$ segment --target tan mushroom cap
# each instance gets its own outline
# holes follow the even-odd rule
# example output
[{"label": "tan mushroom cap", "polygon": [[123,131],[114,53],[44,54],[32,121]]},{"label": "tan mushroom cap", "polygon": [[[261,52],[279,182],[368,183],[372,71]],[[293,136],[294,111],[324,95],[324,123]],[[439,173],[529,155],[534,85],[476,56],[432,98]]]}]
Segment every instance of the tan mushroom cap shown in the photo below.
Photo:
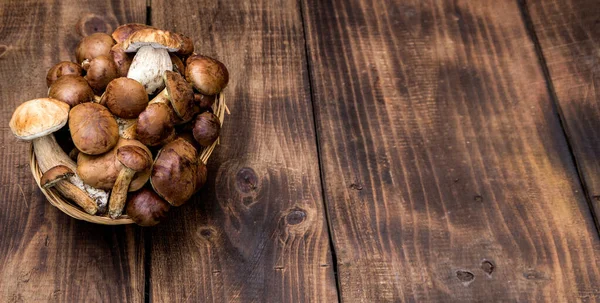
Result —
[{"label": "tan mushroom cap", "polygon": [[40,183],[42,187],[47,188],[54,186],[57,182],[70,177],[74,175],[74,172],[69,168],[63,165],[58,165],[45,172],[40,179]]},{"label": "tan mushroom cap", "polygon": [[47,74],[46,78],[47,86],[49,87],[58,79],[63,76],[68,75],[75,75],[82,76],[82,70],[81,66],[75,63],[68,61],[62,61],[50,68]]},{"label": "tan mushroom cap", "polygon": [[136,138],[141,142],[149,146],[156,146],[161,144],[171,136],[174,131],[174,116],[171,107],[165,103],[152,103],[147,106],[147,108],[139,115],[136,130]]},{"label": "tan mushroom cap", "polygon": [[92,89],[84,78],[78,75],[64,75],[56,80],[50,87],[48,93],[48,97],[63,101],[72,107],[82,103],[94,101],[94,93]]},{"label": "tan mushroom cap", "polygon": [[190,199],[195,192],[198,178],[197,172],[198,166],[197,151],[192,144],[182,138],[178,138],[163,147],[157,156],[153,166],[150,181],[153,188],[158,195],[162,197],[173,206],[180,206]]},{"label": "tan mushroom cap", "polygon": [[178,51],[181,47],[181,39],[176,35],[168,31],[151,28],[147,28],[145,29],[141,29],[131,34],[123,43],[123,49],[127,52],[134,52],[144,46],[151,46],[154,48],[159,48],[166,49],[170,52]]},{"label": "tan mushroom cap", "polygon": [[141,112],[148,106],[149,99],[145,89],[142,84],[135,80],[123,77],[112,80],[107,86],[105,92],[102,96],[100,103],[106,106],[112,113],[121,118],[130,119],[138,117]]},{"label": "tan mushroom cap", "polygon": [[118,77],[118,71],[117,67],[115,63],[111,57],[102,55],[95,58],[88,62],[89,61],[84,62],[83,66],[86,71],[86,75],[85,78],[90,86],[93,90],[96,95],[101,95],[110,81]]},{"label": "tan mushroom cap", "polygon": [[133,60],[133,54],[127,53],[122,49],[122,43],[117,43],[111,48],[110,52],[110,56],[112,57],[116,67],[117,67],[117,73],[119,77],[126,77],[129,69]]},{"label": "tan mushroom cap", "polygon": [[102,55],[108,56],[111,48],[115,43],[110,35],[103,33],[95,33],[85,37],[81,40],[76,49],[76,58],[78,63],[82,63],[85,59],[90,60]]},{"label": "tan mushroom cap", "polygon": [[27,101],[18,106],[15,110],[9,123],[10,129],[17,138],[24,140],[30,140],[48,135],[62,128],[68,121],[70,105],[58,100],[50,98],[40,98]]},{"label": "tan mushroom cap", "polygon": [[117,149],[117,160],[125,167],[132,170],[137,172],[142,171],[150,167],[152,163],[152,155],[144,149],[138,146],[132,145],[127,145],[121,147]]},{"label": "tan mushroom cap", "polygon": [[219,93],[227,86],[229,79],[229,74],[227,69],[223,63],[207,56],[199,55],[191,55],[186,61],[186,65],[185,72],[187,81],[191,83],[198,92],[207,95],[215,95]]},{"label": "tan mushroom cap", "polygon": [[133,23],[127,23],[129,24],[124,24],[116,28],[111,35],[114,40],[118,43],[121,43],[127,39],[130,35],[139,30],[143,29],[154,28],[150,26],[145,24]]},{"label": "tan mushroom cap", "polygon": [[102,154],[110,150],[117,144],[119,137],[119,131],[117,122],[109,111],[102,105],[94,103],[82,103],[72,108],[69,114],[69,128],[73,142],[78,149],[83,153],[94,155]]},{"label": "tan mushroom cap", "polygon": [[194,114],[196,114],[199,110],[194,101],[194,94],[192,86],[185,80],[181,74],[171,71],[166,71],[163,76],[169,99],[174,110],[175,114],[185,122],[186,122],[192,119]]},{"label": "tan mushroom cap", "polygon": [[[117,150],[122,147],[127,146],[136,146],[144,149],[146,153],[151,154],[150,150],[143,144],[136,140],[120,138],[116,146],[109,152],[96,156],[79,153],[77,160],[77,173],[84,183],[96,188],[107,190],[111,190],[113,187],[119,173],[123,166],[117,158]],[[143,187],[150,177],[151,170],[149,166],[146,170],[136,173],[129,187],[129,191],[136,191]]]}]

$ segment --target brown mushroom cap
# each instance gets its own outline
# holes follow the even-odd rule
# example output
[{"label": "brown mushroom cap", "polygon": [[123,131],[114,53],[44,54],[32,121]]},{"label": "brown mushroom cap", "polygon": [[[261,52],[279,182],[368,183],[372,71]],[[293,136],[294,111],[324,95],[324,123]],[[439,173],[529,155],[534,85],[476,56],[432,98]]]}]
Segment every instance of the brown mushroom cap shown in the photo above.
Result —
[{"label": "brown mushroom cap", "polygon": [[47,85],[49,87],[58,79],[63,76],[68,75],[74,75],[81,76],[82,72],[81,66],[75,63],[68,61],[62,61],[49,69],[46,79]]},{"label": "brown mushroom cap", "polygon": [[207,110],[212,107],[216,99],[216,95],[204,95],[200,93],[194,93],[194,101],[199,107],[201,111],[203,111]]},{"label": "brown mushroom cap", "polygon": [[186,78],[188,82],[192,83],[195,89],[201,93],[207,95],[216,95],[224,89],[228,83],[229,79],[229,74],[227,69],[224,64],[217,60],[206,56],[198,55],[193,55],[188,58],[186,62]]},{"label": "brown mushroom cap", "polygon": [[119,138],[118,129],[118,125],[111,113],[103,106],[95,103],[94,103],[82,103],[72,108],[69,114],[69,127],[73,142],[78,149],[83,153],[94,155],[102,154],[108,151],[116,145]]},{"label": "brown mushroom cap", "polygon": [[154,28],[152,27],[144,24],[134,23],[127,23],[129,24],[124,24],[116,28],[113,32],[111,36],[117,43],[121,43],[127,39],[131,34],[141,29]]},{"label": "brown mushroom cap", "polygon": [[194,121],[193,134],[195,140],[201,145],[206,147],[211,145],[219,136],[220,132],[220,122],[218,117],[212,113],[208,112],[204,112],[196,117],[196,120]]},{"label": "brown mushroom cap", "polygon": [[101,95],[104,91],[109,82],[118,77],[117,67],[114,62],[110,57],[102,55],[95,58],[88,62],[84,62],[83,67],[86,71],[86,75],[85,78],[90,86],[97,95]]},{"label": "brown mushroom cap", "polygon": [[10,129],[17,138],[24,140],[30,140],[48,135],[60,129],[67,123],[69,115],[69,105],[56,99],[48,98],[40,98],[27,101],[18,106],[15,110],[9,123]]},{"label": "brown mushroom cap", "polygon": [[117,43],[111,48],[110,55],[112,57],[116,67],[117,67],[117,73],[119,77],[126,77],[134,56],[130,53],[126,53],[122,48],[122,43]]},{"label": "brown mushroom cap", "polygon": [[173,70],[181,74],[181,75],[185,75],[185,66],[182,60],[176,55],[172,53],[169,53],[170,58],[173,65]]},{"label": "brown mushroom cap", "polygon": [[129,196],[126,209],[127,215],[137,224],[141,226],[153,226],[159,223],[166,218],[167,213],[171,206],[152,190],[147,188],[143,188]]},{"label": "brown mushroom cap", "polygon": [[45,172],[42,176],[40,180],[40,185],[45,188],[48,188],[54,186],[54,184],[62,180],[70,177],[74,175],[74,172],[69,168],[63,165],[59,165]]},{"label": "brown mushroom cap", "polygon": [[106,90],[101,99],[100,103],[106,106],[112,113],[121,118],[130,119],[138,117],[141,112],[147,107],[149,100],[145,89],[142,84],[132,79],[123,77],[112,80],[107,86]]},{"label": "brown mushroom cap", "polygon": [[132,145],[128,145],[117,148],[117,160],[125,167],[132,170],[137,172],[142,171],[150,167],[152,163],[152,155],[144,149],[138,146]]},{"label": "brown mushroom cap", "polygon": [[166,49],[170,52],[178,51],[181,47],[181,41],[178,36],[170,32],[153,28],[148,28],[144,29],[141,29],[132,33],[127,39],[123,41],[123,49],[127,52],[134,52],[144,46],[150,46],[154,48],[162,48]]},{"label": "brown mushroom cap", "polygon": [[171,71],[166,71],[163,76],[167,92],[173,109],[176,115],[184,122],[190,121],[199,110],[199,108],[195,106],[193,89],[188,82],[187,83],[181,74]]},{"label": "brown mushroom cap", "polygon": [[94,33],[94,34],[87,36],[82,39],[77,47],[76,52],[76,58],[78,63],[81,63],[85,60],[91,60],[99,56],[108,56],[112,47],[115,43],[110,35],[103,33]]},{"label": "brown mushroom cap", "polygon": [[178,138],[164,146],[159,152],[154,163],[150,180],[153,188],[158,195],[162,197],[173,206],[180,206],[190,199],[196,190],[198,162],[197,157],[197,151],[192,144],[182,138]]},{"label": "brown mushroom cap", "polygon": [[136,138],[141,142],[148,146],[156,146],[162,144],[174,131],[174,126],[173,124],[174,118],[172,110],[168,104],[164,103],[150,103],[144,111],[139,115],[136,130]]},{"label": "brown mushroom cap", "polygon": [[94,101],[94,93],[92,89],[84,78],[78,75],[66,75],[57,79],[50,87],[48,93],[48,97],[62,101],[68,104],[72,107],[82,103]]},{"label": "brown mushroom cap", "polygon": [[[77,173],[83,181],[85,183],[93,187],[110,191],[113,187],[119,173],[123,166],[117,158],[117,150],[122,147],[127,146],[136,146],[142,148],[149,154],[151,153],[147,147],[139,141],[135,140],[120,138],[116,146],[110,152],[95,156],[79,153],[77,160]],[[151,171],[149,166],[145,171],[136,173],[129,187],[129,191],[135,191],[140,189],[149,179]]]},{"label": "brown mushroom cap", "polygon": [[180,40],[181,44],[180,48],[177,52],[177,54],[183,57],[185,57],[191,55],[194,51],[194,47],[193,40],[189,37],[182,34],[176,34],[176,35]]}]

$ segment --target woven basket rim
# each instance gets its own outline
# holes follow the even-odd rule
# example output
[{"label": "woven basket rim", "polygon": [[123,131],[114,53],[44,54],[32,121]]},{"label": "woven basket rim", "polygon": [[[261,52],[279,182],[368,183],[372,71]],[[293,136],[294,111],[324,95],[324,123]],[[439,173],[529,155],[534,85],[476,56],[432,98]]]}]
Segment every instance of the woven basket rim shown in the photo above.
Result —
[{"label": "woven basket rim", "polygon": [[[30,153],[30,168],[37,185],[50,203],[52,205],[71,217],[80,220],[103,225],[119,225],[132,224],[135,222],[125,214],[116,219],[110,218],[107,213],[103,215],[91,215],[85,212],[78,206],[65,199],[57,193],[52,190],[44,189],[40,184],[40,180],[43,174],[37,162],[32,144],[31,144]],[[229,110],[226,105],[224,96],[222,93],[216,96],[216,100],[213,106],[213,112],[219,118],[221,126],[223,125],[225,114],[225,112],[229,113]],[[203,149],[198,157],[206,164],[216,145],[219,144],[220,138],[218,138],[211,146]]]}]

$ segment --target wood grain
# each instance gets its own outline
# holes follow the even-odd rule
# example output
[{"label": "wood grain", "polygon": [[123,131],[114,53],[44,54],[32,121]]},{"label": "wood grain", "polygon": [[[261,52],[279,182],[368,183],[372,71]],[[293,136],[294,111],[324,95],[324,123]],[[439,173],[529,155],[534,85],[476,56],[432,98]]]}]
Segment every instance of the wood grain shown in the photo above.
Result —
[{"label": "wood grain", "polygon": [[466,302],[594,301],[600,298],[600,247],[596,231],[534,48],[516,1],[400,1],[378,0],[323,1],[303,0],[311,76],[326,202],[337,260],[341,300],[345,302]]},{"label": "wood grain", "polygon": [[74,220],[62,213],[49,204],[36,186],[28,166],[29,144],[15,140],[8,127],[8,122],[15,107],[22,102],[37,97],[45,96],[47,92],[45,78],[47,70],[54,64],[62,60],[74,59],[74,50],[81,37],[76,26],[80,18],[87,14],[88,22],[83,24],[79,32],[110,31],[120,23],[145,21],[145,1],[1,1],[0,9],[0,113],[3,123],[0,147],[1,158],[0,217],[0,302],[142,302],[144,297],[144,255],[142,234],[137,227],[105,227]]},{"label": "wood grain", "polygon": [[597,217],[600,213],[600,103],[600,91],[600,51],[600,1],[580,0],[568,0],[566,1],[528,1],[526,5],[548,69],[566,130],[595,211]]},{"label": "wood grain", "polygon": [[158,226],[152,234],[152,252],[150,276],[151,300],[156,302],[173,301],[204,302],[337,302],[337,295],[320,184],[313,116],[310,99],[300,11],[296,0],[260,1],[213,0],[197,2],[152,0],[153,25],[185,34],[193,38],[197,52],[222,60],[229,69],[231,79],[226,93],[231,115],[227,116],[221,142],[209,162],[209,181],[198,197],[181,208],[172,210],[169,221]]}]

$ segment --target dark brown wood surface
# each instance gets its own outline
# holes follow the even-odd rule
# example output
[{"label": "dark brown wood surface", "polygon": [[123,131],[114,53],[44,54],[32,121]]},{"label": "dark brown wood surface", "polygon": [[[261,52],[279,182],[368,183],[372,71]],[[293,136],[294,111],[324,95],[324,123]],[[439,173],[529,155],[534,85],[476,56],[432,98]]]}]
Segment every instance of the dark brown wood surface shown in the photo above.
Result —
[{"label": "dark brown wood surface", "polygon": [[[72,219],[49,204],[36,186],[29,168],[29,144],[17,141],[8,128],[8,122],[16,106],[22,102],[33,98],[46,96],[47,90],[45,79],[47,70],[58,61],[74,59],[75,46],[81,38],[78,32],[110,31],[120,23],[145,21],[145,1],[89,1],[68,0],[64,1],[0,1],[0,101],[2,128],[1,147],[0,228],[0,302],[142,302],[144,298],[144,242],[139,227],[107,227],[95,225]],[[76,26],[81,17],[86,15],[89,21],[82,23],[80,31]]]},{"label": "dark brown wood surface", "polygon": [[296,0],[242,2],[235,0],[190,2],[152,0],[152,25],[179,32],[194,38],[196,51],[222,60],[230,71],[230,82],[226,94],[231,114],[227,117],[222,134],[223,140],[209,162],[209,181],[198,197],[170,214],[170,220],[159,226],[152,233],[150,279],[150,295],[153,302],[163,302],[167,300],[195,302],[337,302],[337,295],[320,184],[317,152],[305,54],[301,14]]},{"label": "dark brown wood surface", "polygon": [[600,102],[600,35],[600,1],[586,0],[556,0],[552,1],[527,1],[527,6],[535,32],[541,48],[568,136],[597,216],[600,212]]},{"label": "dark brown wood surface", "polygon": [[534,48],[517,1],[321,1],[303,0],[309,59],[326,202],[337,260],[340,295],[343,302],[439,302],[443,301],[510,302],[550,301],[562,302],[591,301],[600,299],[600,248],[597,234]]}]

